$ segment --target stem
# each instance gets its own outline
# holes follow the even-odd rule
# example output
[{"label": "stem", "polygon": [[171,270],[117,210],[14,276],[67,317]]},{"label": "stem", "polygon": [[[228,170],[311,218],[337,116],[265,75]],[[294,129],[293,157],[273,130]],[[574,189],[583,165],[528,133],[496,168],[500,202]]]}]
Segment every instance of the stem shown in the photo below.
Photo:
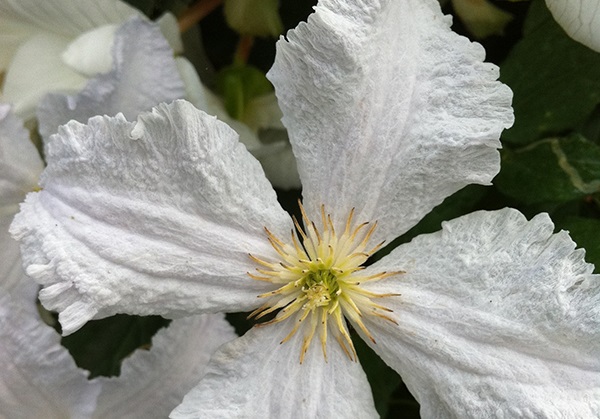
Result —
[{"label": "stem", "polygon": [[220,6],[223,0],[199,0],[186,10],[178,19],[179,29],[181,33],[183,33],[190,29],[219,6]]},{"label": "stem", "polygon": [[254,42],[254,37],[250,35],[241,35],[240,39],[237,46],[234,57],[234,63],[239,64],[246,64]]}]

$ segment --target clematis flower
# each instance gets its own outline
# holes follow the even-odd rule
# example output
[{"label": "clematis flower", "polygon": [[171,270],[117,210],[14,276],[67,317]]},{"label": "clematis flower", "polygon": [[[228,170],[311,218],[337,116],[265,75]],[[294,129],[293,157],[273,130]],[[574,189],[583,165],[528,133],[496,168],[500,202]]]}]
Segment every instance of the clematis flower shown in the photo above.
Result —
[{"label": "clematis flower", "polygon": [[10,230],[21,243],[27,273],[43,286],[39,298],[46,307],[58,311],[64,333],[72,333],[89,320],[121,312],[175,317],[213,311],[252,311],[255,317],[275,316],[219,349],[210,361],[206,375],[173,412],[172,417],[376,417],[370,390],[353,348],[349,324],[403,379],[420,404],[422,417],[597,417],[600,412],[600,281],[566,232],[555,234],[547,214],[528,221],[514,209],[475,213],[445,223],[441,232],[418,237],[366,268],[364,262],[387,242],[405,232],[446,197],[469,183],[488,184],[499,169],[499,133],[512,123],[510,90],[496,81],[497,67],[483,63],[483,48],[452,32],[436,1],[323,0],[314,14],[279,41],[275,65],[269,74],[274,83],[303,184],[302,220],[293,220],[284,212],[258,163],[239,142],[231,128],[182,101],[161,105],[130,123],[123,116],[91,118],[86,126],[73,121],[62,127],[46,146],[48,165],[41,179],[42,191],[28,196]]},{"label": "clematis flower", "polygon": [[59,126],[71,120],[86,122],[91,117],[99,114],[114,115],[121,113],[130,118],[135,118],[143,111],[149,110],[158,103],[186,97],[186,87],[178,71],[178,65],[171,48],[159,29],[158,25],[140,17],[133,17],[118,28],[114,38],[111,61],[113,65],[110,71],[89,80],[85,87],[78,94],[49,93],[40,101],[37,112],[39,131],[43,139],[47,139],[58,130]]},{"label": "clematis flower", "polygon": [[[72,94],[81,90],[89,79],[110,71],[112,67],[111,52],[115,34],[119,26],[132,17],[146,18],[139,11],[118,0],[79,0],[75,2],[67,0],[53,0],[42,2],[31,0],[1,0],[0,6],[0,72],[4,74],[1,89],[1,101],[12,104],[17,115],[27,121],[34,117],[37,104],[46,93],[54,91]],[[165,15],[159,21],[164,35],[176,52],[181,52],[182,48],[175,19],[172,15]]]},{"label": "clematis flower", "polygon": [[600,53],[600,9],[597,0],[546,0],[546,3],[556,21],[560,24],[568,35],[579,42]]}]

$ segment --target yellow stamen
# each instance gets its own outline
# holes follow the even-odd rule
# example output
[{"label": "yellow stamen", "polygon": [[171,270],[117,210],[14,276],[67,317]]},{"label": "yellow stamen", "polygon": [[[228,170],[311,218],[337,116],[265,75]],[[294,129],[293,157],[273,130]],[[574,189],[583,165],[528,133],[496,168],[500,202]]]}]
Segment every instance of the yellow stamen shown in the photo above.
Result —
[{"label": "yellow stamen", "polygon": [[[378,223],[363,222],[358,224],[354,223],[355,208],[348,213],[343,234],[337,236],[331,215],[326,213],[324,205],[319,206],[321,229],[310,219],[303,206],[299,202],[304,229],[294,216],[295,231],[290,232],[291,244],[287,244],[265,227],[267,239],[281,260],[268,260],[250,254],[250,259],[261,267],[256,267],[256,273],[247,273],[255,280],[279,284],[278,288],[257,296],[268,300],[248,316],[258,319],[280,310],[273,319],[259,324],[263,326],[280,322],[294,316],[294,325],[280,344],[286,343],[301,331],[300,364],[304,361],[317,330],[323,355],[327,362],[327,339],[330,332],[348,358],[356,361],[356,352],[345,322],[344,316],[358,327],[369,340],[376,342],[363,320],[368,316],[398,324],[391,314],[392,310],[371,300],[373,299],[397,297],[396,293],[375,293],[361,288],[360,284],[380,280],[405,273],[401,271],[382,272],[366,276],[360,275],[365,261],[384,245],[381,241],[366,252]],[[331,315],[334,321],[329,321]]]}]

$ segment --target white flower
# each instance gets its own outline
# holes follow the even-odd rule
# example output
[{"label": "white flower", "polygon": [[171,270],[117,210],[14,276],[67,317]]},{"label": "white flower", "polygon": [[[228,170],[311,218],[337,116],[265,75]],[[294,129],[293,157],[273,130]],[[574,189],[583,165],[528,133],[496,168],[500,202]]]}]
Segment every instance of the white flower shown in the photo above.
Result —
[{"label": "white flower", "polygon": [[[118,27],[133,16],[145,19],[141,13],[125,3],[118,0],[50,0],[42,2],[34,0],[0,0],[0,73],[4,73],[1,89],[1,101],[12,104],[16,114],[27,121],[34,116],[37,104],[47,92],[76,93],[84,87],[88,79],[110,71],[112,67],[111,53],[114,37]],[[181,42],[174,17],[166,14],[160,21],[163,32],[176,52],[181,52]]]},{"label": "white flower", "polygon": [[596,0],[546,0],[546,3],[556,21],[560,24],[568,35],[579,42],[600,53],[600,3]]},{"label": "white flower", "polygon": [[346,321],[403,379],[420,404],[423,418],[537,417],[597,417],[600,412],[600,290],[598,279],[566,233],[552,234],[553,225],[545,214],[528,221],[517,211],[478,212],[446,223],[440,233],[421,236],[364,269],[359,266],[382,244],[404,233],[446,197],[469,183],[489,183],[498,170],[499,133],[512,123],[510,90],[496,81],[497,67],[483,63],[482,47],[452,33],[436,1],[323,0],[309,19],[279,42],[275,65],[271,73],[303,183],[304,227],[295,225],[279,204],[257,161],[249,155],[230,128],[181,101],[161,106],[130,123],[123,118],[93,117],[86,126],[71,121],[47,145],[48,166],[41,178],[42,192],[29,195],[10,230],[22,243],[26,272],[44,286],[39,297],[47,308],[58,311],[64,333],[71,333],[89,320],[121,312],[175,316],[214,311],[253,311],[256,318],[275,307],[283,308],[270,323],[256,328],[218,350],[205,377],[172,414],[176,417],[371,417],[376,415],[368,384],[354,353]]},{"label": "white flower", "polygon": [[98,115],[115,115],[121,112],[126,118],[134,119],[143,111],[150,110],[155,104],[186,97],[186,88],[178,70],[177,60],[173,56],[173,51],[161,32],[158,25],[140,17],[134,17],[119,26],[115,32],[111,56],[112,68],[106,73],[90,79],[82,90],[73,96],[60,93],[49,93],[42,98],[38,106],[37,115],[40,135],[46,140],[57,131],[59,126],[71,120],[86,122],[90,117]]}]

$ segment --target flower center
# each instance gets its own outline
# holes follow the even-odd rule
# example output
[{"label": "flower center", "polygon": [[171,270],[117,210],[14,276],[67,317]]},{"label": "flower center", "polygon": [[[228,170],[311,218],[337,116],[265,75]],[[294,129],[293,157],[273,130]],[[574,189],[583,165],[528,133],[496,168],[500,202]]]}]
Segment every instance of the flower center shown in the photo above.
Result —
[{"label": "flower center", "polygon": [[282,321],[293,316],[296,320],[291,331],[280,343],[286,342],[301,329],[304,336],[300,357],[301,363],[318,329],[323,356],[327,359],[326,343],[329,333],[333,336],[350,359],[356,360],[356,353],[345,322],[344,317],[360,328],[371,341],[376,343],[361,319],[365,315],[371,315],[396,323],[388,314],[391,310],[372,301],[378,298],[395,296],[399,294],[377,294],[366,290],[359,285],[372,281],[380,280],[404,272],[383,272],[372,275],[361,275],[362,264],[382,246],[382,242],[369,249],[368,245],[377,223],[354,224],[354,208],[348,215],[344,231],[340,234],[336,233],[331,216],[325,213],[325,208],[321,205],[321,230],[308,217],[300,203],[305,230],[294,217],[297,232],[291,231],[291,243],[285,243],[265,228],[268,240],[280,257],[276,260],[268,261],[249,254],[251,259],[259,265],[255,273],[247,273],[252,279],[273,283],[279,288],[259,296],[267,301],[249,316],[257,319],[279,310],[274,319],[260,324],[262,326]]}]

